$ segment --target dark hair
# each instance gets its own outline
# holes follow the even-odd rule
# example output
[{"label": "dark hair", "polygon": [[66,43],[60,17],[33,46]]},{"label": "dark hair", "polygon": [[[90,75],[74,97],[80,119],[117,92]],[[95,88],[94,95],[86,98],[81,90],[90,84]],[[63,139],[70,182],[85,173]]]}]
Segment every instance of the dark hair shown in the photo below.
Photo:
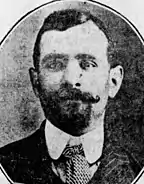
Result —
[{"label": "dark hair", "polygon": [[47,31],[54,30],[63,31],[67,30],[67,29],[84,23],[90,20],[94,22],[98,27],[99,29],[103,31],[103,32],[110,43],[110,39],[107,31],[102,21],[91,14],[87,12],[83,12],[78,10],[72,9],[66,9],[68,10],[56,11],[54,12],[47,17],[44,22],[37,36],[34,48],[33,59],[35,68],[38,69],[40,57],[40,43],[42,35]]}]

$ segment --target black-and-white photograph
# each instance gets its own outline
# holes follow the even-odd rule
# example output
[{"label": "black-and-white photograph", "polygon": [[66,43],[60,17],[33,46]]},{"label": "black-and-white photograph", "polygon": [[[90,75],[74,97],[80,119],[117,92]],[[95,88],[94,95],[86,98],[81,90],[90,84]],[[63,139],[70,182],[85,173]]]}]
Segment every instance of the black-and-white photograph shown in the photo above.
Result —
[{"label": "black-and-white photograph", "polygon": [[7,32],[0,42],[0,184],[94,184],[140,184],[144,183],[144,40],[142,35],[134,24],[120,12],[105,4],[89,0],[54,0],[36,7],[21,17]]}]

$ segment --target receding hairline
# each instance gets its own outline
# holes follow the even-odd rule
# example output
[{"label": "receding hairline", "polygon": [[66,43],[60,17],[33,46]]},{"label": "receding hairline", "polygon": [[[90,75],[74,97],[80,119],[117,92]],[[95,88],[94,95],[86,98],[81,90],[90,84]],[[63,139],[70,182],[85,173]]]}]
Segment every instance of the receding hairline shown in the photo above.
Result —
[{"label": "receding hairline", "polygon": [[[71,9],[69,10],[67,9],[65,10],[56,11],[49,15],[45,19],[38,33],[35,44],[33,56],[34,64],[35,67],[39,65],[40,53],[40,45],[42,37],[43,36],[45,32],[54,31],[65,32],[63,31],[69,30],[76,27],[84,24],[90,21],[102,32],[107,39],[109,44],[110,40],[110,38],[106,28],[103,22],[97,17],[89,12],[79,10],[75,9]],[[69,23],[68,21],[68,25],[66,24],[64,24],[69,20],[73,20]],[[54,21],[56,18],[56,24]],[[67,18],[67,12],[68,14],[68,19]],[[58,20],[57,21],[57,16],[58,16]],[[61,15],[59,16],[57,15]]]},{"label": "receding hairline", "polygon": [[[103,31],[99,29],[99,27],[95,24],[94,23],[92,20],[87,20],[89,21],[85,22],[82,24],[77,25],[69,28],[63,31],[55,30],[49,30],[44,32],[41,36],[40,44],[41,46],[41,43],[44,38],[42,37],[46,36],[44,35],[48,33],[50,37],[51,35],[53,38],[53,34],[63,35],[67,33],[66,32],[69,34],[70,32],[73,33],[75,28],[76,31],[77,30],[81,28],[81,27],[86,25],[87,26],[85,30],[83,29],[85,34],[89,34],[89,32],[91,36],[93,32],[95,35],[97,30],[98,31],[100,35],[100,36],[104,36],[104,38],[106,41],[108,45],[108,40],[106,36]],[[94,27],[94,29],[89,29],[88,24],[91,24],[89,25]],[[84,26],[83,28],[85,28]]]}]

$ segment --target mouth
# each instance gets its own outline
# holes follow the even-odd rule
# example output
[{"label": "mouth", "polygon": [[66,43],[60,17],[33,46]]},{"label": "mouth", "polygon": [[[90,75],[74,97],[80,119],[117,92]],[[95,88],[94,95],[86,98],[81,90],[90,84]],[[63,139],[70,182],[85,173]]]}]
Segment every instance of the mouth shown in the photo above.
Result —
[{"label": "mouth", "polygon": [[60,102],[75,103],[78,103],[83,104],[81,103],[86,104],[92,103],[90,101],[86,101],[78,99],[74,99],[64,98],[65,99],[60,99]]},{"label": "mouth", "polygon": [[60,97],[60,102],[67,102],[65,101],[72,102],[76,102],[86,104],[90,104],[91,103],[92,104],[100,102],[99,101],[99,99],[89,98],[84,97],[86,98],[74,98],[72,99],[68,97],[62,97],[61,99]]},{"label": "mouth", "polygon": [[61,102],[59,103],[66,103],[67,104],[76,103],[74,104],[79,103],[77,104],[81,103],[85,103],[87,102],[83,102],[80,100],[67,99],[63,99],[59,101]]}]

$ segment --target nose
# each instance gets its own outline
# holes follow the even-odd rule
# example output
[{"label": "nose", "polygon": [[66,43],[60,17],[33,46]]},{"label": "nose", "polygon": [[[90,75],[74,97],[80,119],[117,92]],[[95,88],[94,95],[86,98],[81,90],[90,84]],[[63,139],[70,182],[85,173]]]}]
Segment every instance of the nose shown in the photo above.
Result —
[{"label": "nose", "polygon": [[65,81],[66,81],[71,84],[74,86],[72,87],[79,87],[81,86],[80,79],[82,76],[82,70],[79,65],[79,62],[75,59],[71,59],[68,64],[65,72],[64,77]]}]

